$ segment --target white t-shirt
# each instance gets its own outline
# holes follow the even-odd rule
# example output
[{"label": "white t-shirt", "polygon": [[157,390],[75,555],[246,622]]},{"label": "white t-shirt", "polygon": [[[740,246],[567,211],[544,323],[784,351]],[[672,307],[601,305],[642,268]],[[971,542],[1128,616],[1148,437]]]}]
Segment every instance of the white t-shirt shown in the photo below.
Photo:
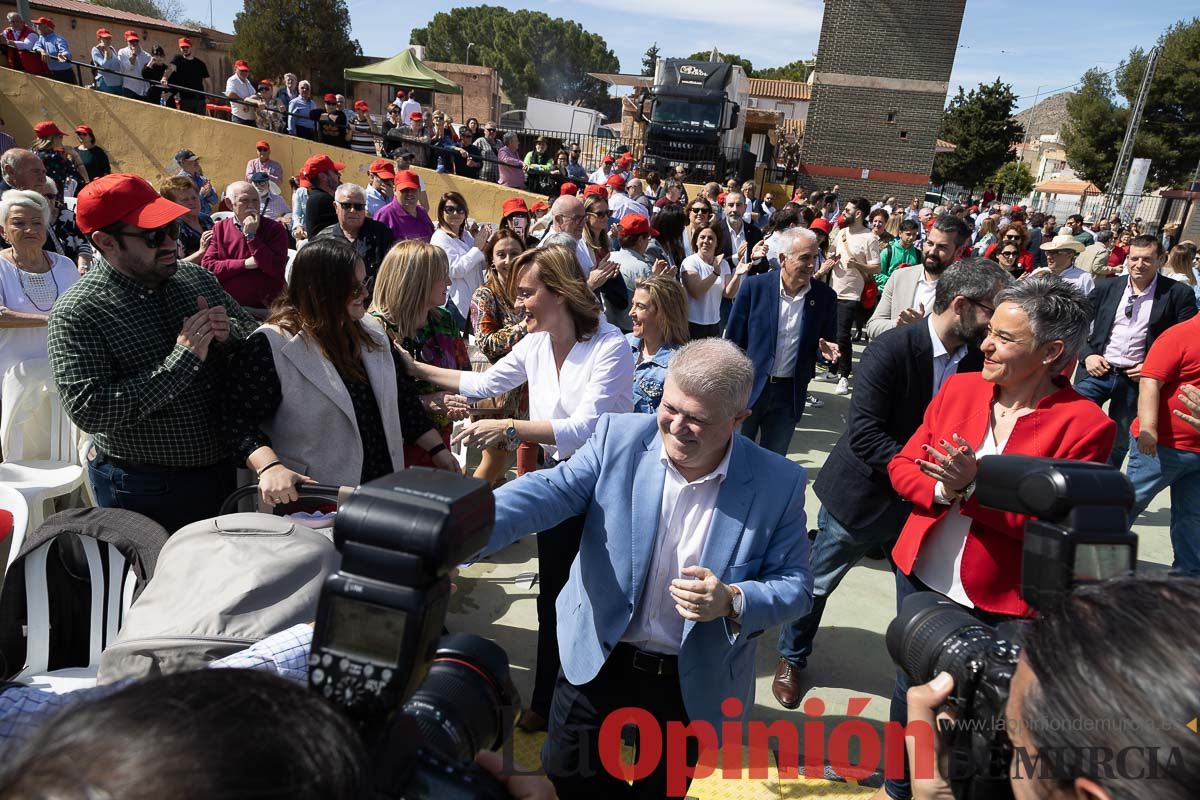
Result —
[{"label": "white t-shirt", "polygon": [[700,325],[712,325],[720,322],[720,308],[725,286],[731,275],[731,271],[728,261],[722,258],[715,268],[709,265],[697,254],[686,257],[681,266],[681,272],[695,274],[703,281],[717,271],[719,276],[700,299],[693,298],[689,293],[688,300],[688,316],[689,322]]},{"label": "white t-shirt", "polygon": [[[59,254],[43,251],[50,260],[51,268],[48,273],[34,274],[25,272],[7,259],[0,256],[0,305],[14,312],[47,315],[59,297],[80,278],[76,265],[68,258]],[[26,328],[0,328],[0,383],[8,368],[26,359],[47,359],[47,327],[41,326]]]},{"label": "white t-shirt", "polygon": [[[228,78],[225,88],[226,97],[232,94],[241,99],[255,95],[256,91],[253,85],[247,80],[241,79],[236,73]],[[239,119],[250,120],[256,119],[255,107],[239,103],[232,103],[232,116]]]},{"label": "white t-shirt", "polygon": [[447,255],[451,280],[450,297],[455,306],[464,317],[469,314],[470,302],[475,291],[482,283],[485,264],[485,254],[474,246],[473,236],[465,232],[457,239],[440,228],[431,236],[431,244],[443,250]]}]

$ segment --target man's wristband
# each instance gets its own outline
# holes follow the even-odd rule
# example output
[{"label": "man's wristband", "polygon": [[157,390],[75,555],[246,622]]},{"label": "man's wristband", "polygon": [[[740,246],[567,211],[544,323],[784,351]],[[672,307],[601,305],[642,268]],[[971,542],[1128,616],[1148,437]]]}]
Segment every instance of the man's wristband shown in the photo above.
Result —
[{"label": "man's wristband", "polygon": [[269,463],[260,469],[256,471],[256,478],[260,478],[264,473],[275,466],[283,465],[280,460],[274,460]]},{"label": "man's wristband", "polygon": [[448,449],[444,442],[439,442],[438,444],[426,451],[428,456],[432,457],[443,451]]}]

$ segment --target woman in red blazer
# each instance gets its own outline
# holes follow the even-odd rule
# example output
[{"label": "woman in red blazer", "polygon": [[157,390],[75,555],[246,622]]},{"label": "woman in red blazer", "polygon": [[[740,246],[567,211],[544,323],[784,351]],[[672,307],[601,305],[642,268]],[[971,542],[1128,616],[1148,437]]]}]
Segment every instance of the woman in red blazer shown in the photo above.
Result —
[{"label": "woman in red blazer", "polygon": [[1093,403],[1077,393],[1062,375],[1062,366],[1076,356],[1087,335],[1091,315],[1084,296],[1073,287],[1054,278],[1032,278],[1000,292],[982,349],[985,359],[982,373],[950,376],[927,409],[922,425],[887,467],[894,489],[914,506],[892,554],[896,565],[917,586],[925,586],[985,615],[1027,616],[1032,610],[1019,596],[1022,543],[1027,516],[986,508],[973,498],[978,453],[1002,453],[1103,462],[1109,457],[1116,433],[1115,424]]}]

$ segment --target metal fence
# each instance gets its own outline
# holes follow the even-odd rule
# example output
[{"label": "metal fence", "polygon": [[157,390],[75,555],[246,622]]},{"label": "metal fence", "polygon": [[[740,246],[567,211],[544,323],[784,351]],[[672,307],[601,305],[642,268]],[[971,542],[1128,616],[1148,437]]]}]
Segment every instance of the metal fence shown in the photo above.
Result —
[{"label": "metal fence", "polygon": [[1030,210],[1053,215],[1060,221],[1073,214],[1080,214],[1087,220],[1115,214],[1120,218],[1122,224],[1137,222],[1143,232],[1155,233],[1165,224],[1182,218],[1185,201],[1174,201],[1159,196],[1142,194],[1132,195],[1119,194],[1112,197],[1106,195],[1074,196],[1061,196],[1038,200],[1030,204]]}]

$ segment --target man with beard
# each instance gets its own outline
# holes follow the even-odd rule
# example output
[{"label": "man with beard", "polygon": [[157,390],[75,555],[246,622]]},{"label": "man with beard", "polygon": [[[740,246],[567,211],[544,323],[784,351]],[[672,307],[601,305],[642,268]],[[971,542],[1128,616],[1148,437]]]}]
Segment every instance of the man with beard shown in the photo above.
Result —
[{"label": "man with beard", "polygon": [[48,351],[55,382],[67,414],[80,429],[94,436],[88,469],[99,507],[121,507],[150,517],[172,533],[187,523],[215,516],[225,498],[236,486],[236,468],[211,412],[219,396],[229,356],[258,325],[221,287],[216,277],[198,264],[177,260],[178,221],[189,209],[161,197],[146,180],[131,174],[111,174],[87,184],[78,195],[76,222],[98,252],[90,271],[56,302],[48,321]]},{"label": "man with beard", "polygon": [[866,332],[870,338],[874,339],[889,330],[921,319],[927,315],[932,307],[939,277],[949,266],[965,256],[971,247],[971,230],[967,223],[951,214],[941,214],[927,235],[922,249],[924,261],[921,269],[910,268],[897,271],[891,275],[885,286],[877,306],[866,326]]},{"label": "man with beard", "polygon": [[821,502],[817,536],[809,559],[814,576],[814,604],[808,615],[782,627],[778,645],[780,656],[772,686],[773,695],[784,708],[796,708],[803,697],[800,674],[807,664],[826,601],[845,575],[871,548],[888,547],[898,536],[912,508],[892,490],[886,466],[920,426],[927,406],[950,374],[982,370],[983,358],[979,349],[992,316],[994,296],[1013,281],[1010,275],[991,260],[973,257],[940,270],[931,314],[921,323],[903,326],[872,339],[859,364],[857,388],[851,399],[847,426],[815,480],[814,491]]}]

